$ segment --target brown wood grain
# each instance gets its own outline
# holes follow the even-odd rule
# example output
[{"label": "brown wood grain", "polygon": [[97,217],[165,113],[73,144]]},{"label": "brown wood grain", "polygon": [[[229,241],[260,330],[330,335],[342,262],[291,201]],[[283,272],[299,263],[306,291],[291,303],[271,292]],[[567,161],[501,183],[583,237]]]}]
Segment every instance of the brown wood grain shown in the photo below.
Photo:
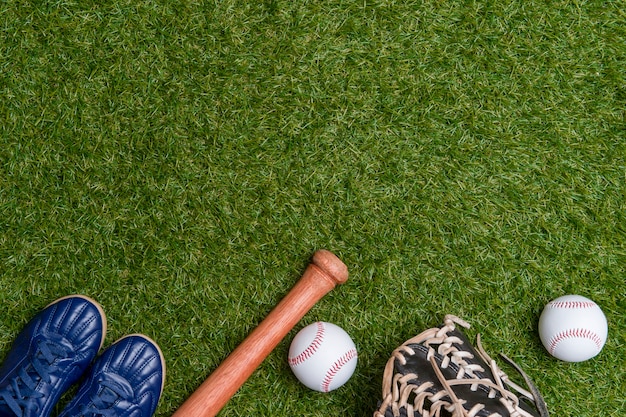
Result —
[{"label": "brown wood grain", "polygon": [[319,250],[312,256],[312,261],[296,284],[271,312],[219,366],[183,404],[173,415],[173,417],[212,417],[216,415],[270,353],[310,309],[313,305],[338,284],[344,283],[348,278],[348,271],[346,265],[332,253],[326,250]]}]

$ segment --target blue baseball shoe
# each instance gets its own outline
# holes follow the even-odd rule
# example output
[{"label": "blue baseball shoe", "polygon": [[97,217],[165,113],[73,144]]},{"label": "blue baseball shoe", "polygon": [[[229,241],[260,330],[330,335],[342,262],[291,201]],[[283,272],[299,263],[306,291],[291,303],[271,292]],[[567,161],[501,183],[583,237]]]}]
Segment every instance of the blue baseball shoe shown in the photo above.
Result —
[{"label": "blue baseball shoe", "polygon": [[162,393],[165,379],[165,361],[162,353],[157,344],[146,336],[136,334],[123,337],[108,348],[98,357],[87,374],[76,395],[58,417],[98,417],[102,416],[121,417],[151,417],[156,410],[158,402]]},{"label": "blue baseball shoe", "polygon": [[0,369],[0,416],[37,417],[47,417],[63,393],[73,384],[78,381],[97,354],[103,343],[106,332],[106,319],[101,307],[98,303],[85,296],[75,295],[57,300],[46,307],[30,321],[17,337]]}]

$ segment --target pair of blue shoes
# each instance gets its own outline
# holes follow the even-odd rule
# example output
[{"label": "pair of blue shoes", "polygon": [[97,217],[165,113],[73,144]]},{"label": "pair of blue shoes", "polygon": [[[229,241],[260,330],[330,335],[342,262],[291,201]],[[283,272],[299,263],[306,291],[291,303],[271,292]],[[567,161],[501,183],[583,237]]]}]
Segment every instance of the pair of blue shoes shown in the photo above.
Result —
[{"label": "pair of blue shoes", "polygon": [[155,411],[162,392],[165,378],[165,362],[162,354],[155,342],[143,335],[130,335],[122,338],[106,349],[101,355],[96,356],[103,344],[106,332],[106,318],[100,305],[87,297],[76,295],[58,299],[35,316],[19,334],[0,369],[0,416],[37,417],[48,417],[63,394],[72,385],[83,379],[75,397],[66,405],[59,417],[94,417],[98,416],[133,417],[150,417]]}]

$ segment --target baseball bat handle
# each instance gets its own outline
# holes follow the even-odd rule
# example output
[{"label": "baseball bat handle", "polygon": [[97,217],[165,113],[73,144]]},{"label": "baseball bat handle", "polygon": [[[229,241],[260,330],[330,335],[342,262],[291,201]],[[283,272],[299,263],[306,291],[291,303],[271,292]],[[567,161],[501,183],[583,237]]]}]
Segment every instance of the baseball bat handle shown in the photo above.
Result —
[{"label": "baseball bat handle", "polygon": [[315,252],[310,263],[302,276],[289,292],[269,314],[219,366],[183,404],[173,415],[173,417],[214,417],[270,353],[312,307],[319,300],[338,284],[344,283],[348,278],[348,271],[346,265],[332,253],[326,250],[320,250]]}]

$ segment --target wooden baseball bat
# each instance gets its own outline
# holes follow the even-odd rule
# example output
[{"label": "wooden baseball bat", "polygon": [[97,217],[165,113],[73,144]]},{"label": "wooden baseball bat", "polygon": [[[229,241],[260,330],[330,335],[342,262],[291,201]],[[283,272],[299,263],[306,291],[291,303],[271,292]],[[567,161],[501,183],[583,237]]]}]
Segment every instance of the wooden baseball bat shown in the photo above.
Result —
[{"label": "wooden baseball bat", "polygon": [[325,249],[315,252],[310,263],[297,283],[270,313],[218,367],[184,403],[173,415],[173,417],[214,417],[277,345],[311,308],[319,300],[338,284],[344,283],[348,278],[347,266],[336,256]]}]

